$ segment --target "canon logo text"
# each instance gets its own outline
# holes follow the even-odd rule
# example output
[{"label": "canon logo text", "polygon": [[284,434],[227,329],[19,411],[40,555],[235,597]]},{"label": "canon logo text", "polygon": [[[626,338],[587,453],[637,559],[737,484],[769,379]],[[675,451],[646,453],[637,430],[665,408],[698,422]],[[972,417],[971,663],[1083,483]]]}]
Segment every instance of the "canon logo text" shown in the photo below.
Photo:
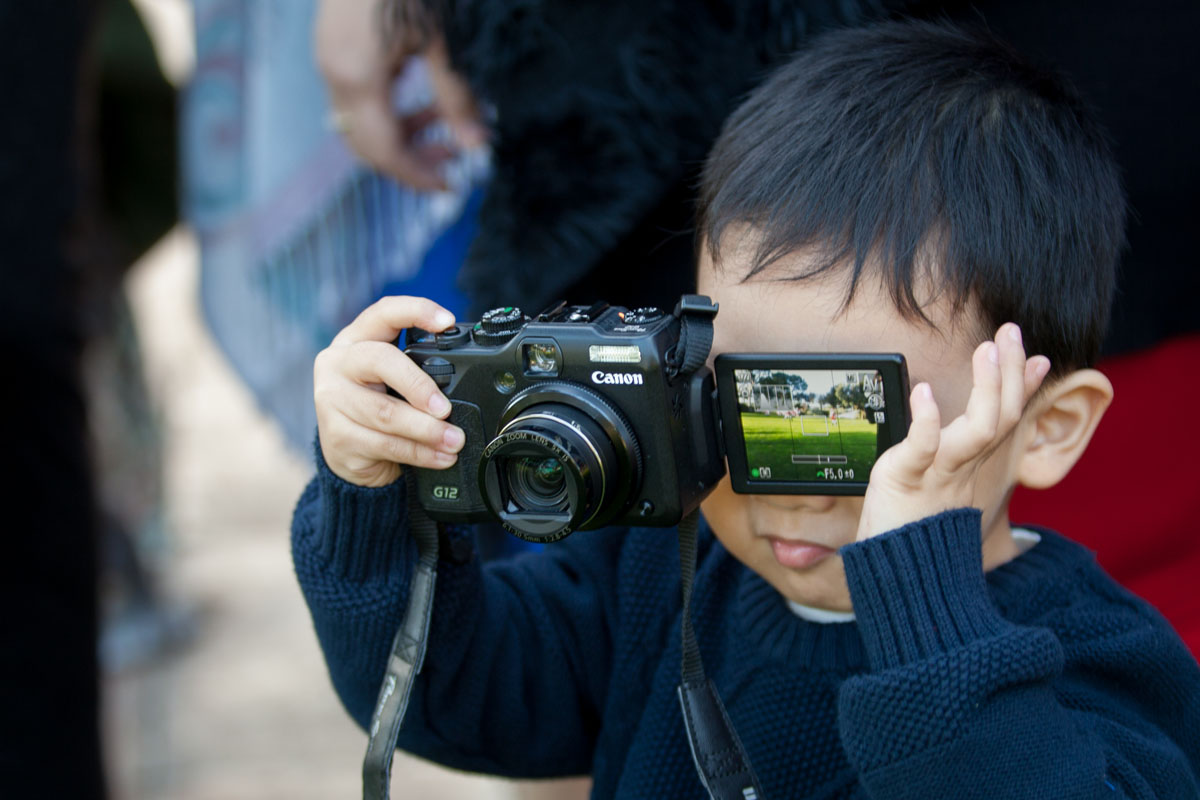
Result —
[{"label": "canon logo text", "polygon": [[597,370],[591,374],[592,381],[597,384],[618,385],[643,385],[643,375],[639,373],[607,373]]}]

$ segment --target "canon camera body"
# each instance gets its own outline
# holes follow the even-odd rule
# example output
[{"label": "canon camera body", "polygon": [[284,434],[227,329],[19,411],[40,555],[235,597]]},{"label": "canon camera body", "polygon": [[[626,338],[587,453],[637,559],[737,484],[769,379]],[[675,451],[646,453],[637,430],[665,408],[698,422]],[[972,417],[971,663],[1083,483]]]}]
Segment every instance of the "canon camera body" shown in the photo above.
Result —
[{"label": "canon camera body", "polygon": [[614,524],[662,527],[674,526],[700,502],[725,471],[712,372],[705,366],[716,308],[706,297],[687,295],[672,313],[655,308],[628,309],[600,302],[589,306],[558,305],[531,319],[515,307],[492,309],[475,324],[437,333],[408,330],[405,353],[432,377],[452,403],[451,421],[465,432],[466,443],[454,466],[443,470],[415,468],[419,502],[432,519],[444,522],[497,521],[518,537],[534,541],[555,541],[573,532]]}]

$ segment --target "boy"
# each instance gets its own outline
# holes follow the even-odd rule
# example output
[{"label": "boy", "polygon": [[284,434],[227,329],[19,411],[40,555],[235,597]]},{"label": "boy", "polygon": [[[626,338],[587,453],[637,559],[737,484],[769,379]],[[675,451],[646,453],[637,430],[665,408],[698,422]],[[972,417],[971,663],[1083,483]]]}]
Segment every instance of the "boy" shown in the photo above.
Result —
[{"label": "boy", "polygon": [[[1112,395],[1106,378],[1089,368],[1104,327],[1125,215],[1119,182],[1102,135],[1063,82],[1035,71],[987,36],[925,24],[895,23],[829,35],[775,74],[731,117],[706,166],[701,198],[699,290],[720,304],[713,350],[720,351],[884,351],[905,353],[914,382],[910,435],[876,462],[866,497],[736,495],[724,479],[705,501],[693,609],[704,660],[768,797],[1195,797],[1200,790],[1200,671],[1160,616],[1111,582],[1083,549],[1050,532],[1012,529],[1006,509],[1013,485],[1051,486],[1078,460]],[[401,736],[402,747],[451,766],[509,776],[593,775],[595,796],[696,797],[700,794],[675,695],[679,666],[678,556],[673,530],[619,529],[577,533],[539,555],[481,568],[470,552],[470,531],[451,529],[451,552],[440,565],[430,645]],[[343,330],[315,365],[321,472],[300,500],[293,529],[296,565],[338,693],[360,724],[368,719],[403,605],[412,558],[399,465],[447,466],[464,443],[462,432],[444,422],[449,404],[429,379],[388,342],[409,325],[441,331],[453,320],[431,301],[389,297]],[[387,383],[409,402],[381,393]]]}]

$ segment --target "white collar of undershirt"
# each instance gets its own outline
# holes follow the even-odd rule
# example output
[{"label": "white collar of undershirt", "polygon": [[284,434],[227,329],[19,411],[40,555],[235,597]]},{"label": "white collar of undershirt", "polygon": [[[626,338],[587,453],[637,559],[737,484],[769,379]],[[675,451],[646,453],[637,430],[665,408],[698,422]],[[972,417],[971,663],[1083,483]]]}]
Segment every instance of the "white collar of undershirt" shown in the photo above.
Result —
[{"label": "white collar of undershirt", "polygon": [[1018,557],[1031,549],[1041,541],[1041,535],[1032,530],[1016,527],[1012,527],[1012,537],[1018,546],[1019,550]]},{"label": "white collar of undershirt", "polygon": [[787,605],[792,612],[801,618],[808,621],[823,624],[852,622],[856,619],[853,611],[844,612],[825,609],[800,604],[787,599]]},{"label": "white collar of undershirt", "polygon": [[[807,621],[822,624],[844,623],[856,621],[854,611],[847,612],[830,610],[804,605],[787,599],[787,607],[797,616]],[[1028,529],[1013,527],[1012,536],[1022,555],[1041,541],[1041,535]]]}]

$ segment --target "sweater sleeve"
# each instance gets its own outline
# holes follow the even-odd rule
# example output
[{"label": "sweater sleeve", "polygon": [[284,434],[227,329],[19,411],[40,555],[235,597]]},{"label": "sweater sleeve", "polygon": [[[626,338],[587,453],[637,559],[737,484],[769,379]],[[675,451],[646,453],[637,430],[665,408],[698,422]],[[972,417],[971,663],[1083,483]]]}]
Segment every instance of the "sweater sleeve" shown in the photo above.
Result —
[{"label": "sweater sleeve", "polygon": [[[611,658],[613,600],[610,593],[621,536],[619,530],[579,534],[545,551],[483,568],[474,554],[472,530],[450,526],[442,540],[427,656],[417,679],[400,737],[401,748],[451,767],[513,777],[545,777],[588,772]],[[299,500],[292,526],[293,560],[335,688],[350,715],[364,728],[373,709],[392,641],[402,618],[417,549],[408,535],[403,481],[377,490],[353,486],[331,473],[318,454],[318,474]]]},{"label": "sweater sleeve", "polygon": [[1193,798],[1199,796],[1200,739],[1195,724],[1200,715],[1200,671],[1168,626],[1149,609],[1114,597],[1056,610],[1035,625],[1016,625],[1000,615],[989,594],[982,568],[980,513],[968,508],[936,516],[842,549],[848,582],[872,670],[845,682],[839,696],[839,729],[847,753],[872,798],[986,797],[993,798]]}]

